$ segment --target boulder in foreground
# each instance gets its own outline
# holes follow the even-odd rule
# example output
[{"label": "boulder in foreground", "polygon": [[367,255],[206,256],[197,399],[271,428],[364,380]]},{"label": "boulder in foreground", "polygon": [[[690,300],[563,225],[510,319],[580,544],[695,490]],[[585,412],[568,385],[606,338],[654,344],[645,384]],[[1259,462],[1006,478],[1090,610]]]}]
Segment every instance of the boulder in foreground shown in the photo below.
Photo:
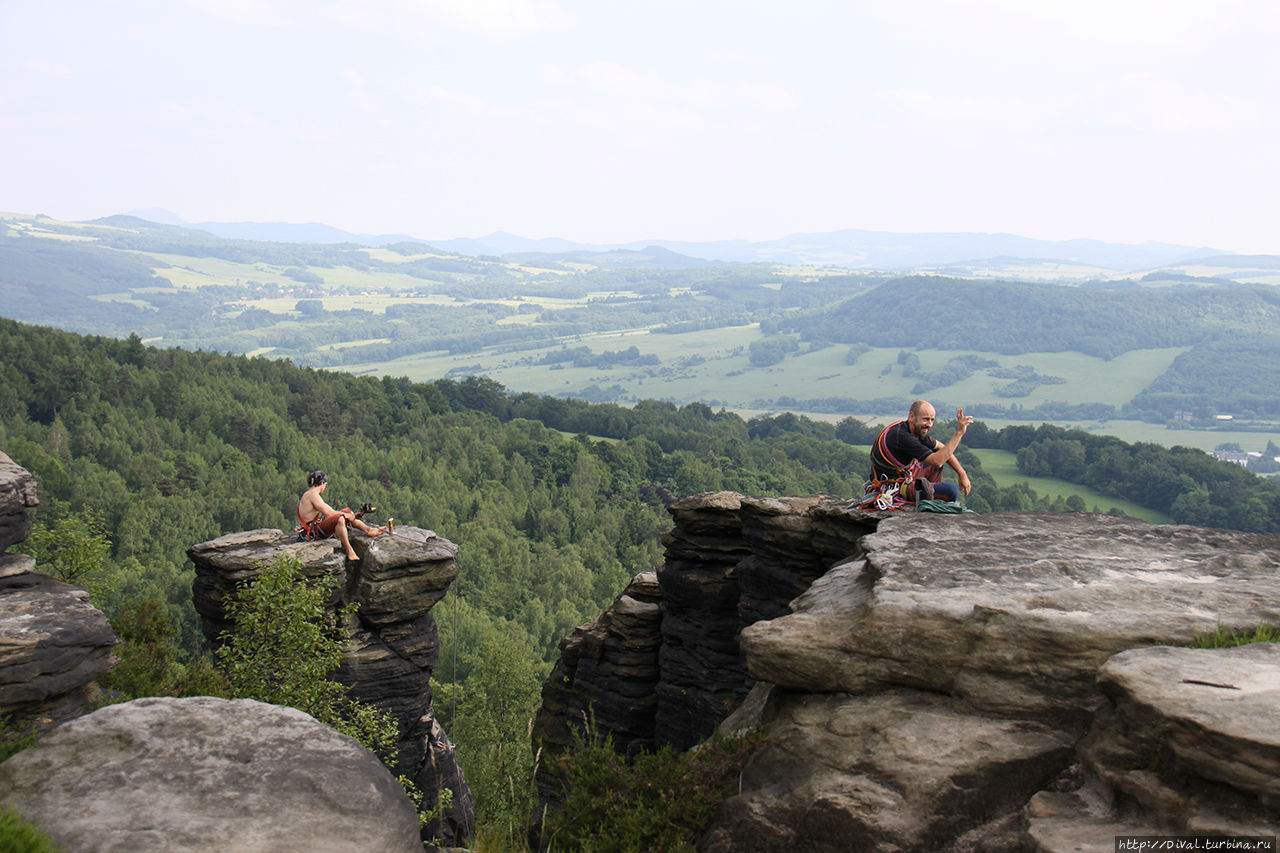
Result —
[{"label": "boulder in foreground", "polygon": [[359,850],[421,852],[416,812],[401,787],[370,751],[298,710],[251,701],[198,697],[185,699],[151,698],[110,706],[63,725],[36,744],[0,765],[0,807],[14,807],[67,850],[182,851],[305,851],[319,853]]}]

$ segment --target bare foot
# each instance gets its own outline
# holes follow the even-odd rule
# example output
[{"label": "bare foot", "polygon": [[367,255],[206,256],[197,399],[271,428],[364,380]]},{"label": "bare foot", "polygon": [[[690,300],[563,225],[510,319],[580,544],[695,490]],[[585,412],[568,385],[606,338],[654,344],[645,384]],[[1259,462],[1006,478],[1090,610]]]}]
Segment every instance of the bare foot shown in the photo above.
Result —
[{"label": "bare foot", "polygon": [[378,527],[370,530],[368,534],[371,538],[379,536],[389,532],[388,528],[384,527]]},{"label": "bare foot", "polygon": [[360,561],[360,557],[353,552],[348,552],[347,557],[349,561],[357,562]]}]

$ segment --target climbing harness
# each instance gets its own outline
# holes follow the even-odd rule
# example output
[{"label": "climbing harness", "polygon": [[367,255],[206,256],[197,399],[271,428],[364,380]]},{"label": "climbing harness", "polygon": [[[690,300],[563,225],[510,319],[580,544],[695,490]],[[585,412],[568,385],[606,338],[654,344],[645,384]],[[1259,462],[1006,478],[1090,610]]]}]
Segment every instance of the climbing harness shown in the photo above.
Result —
[{"label": "climbing harness", "polygon": [[856,498],[850,502],[852,507],[866,511],[912,510],[915,504],[907,501],[903,495],[904,478],[892,479],[875,477],[874,473],[864,484],[864,495],[861,499]]}]

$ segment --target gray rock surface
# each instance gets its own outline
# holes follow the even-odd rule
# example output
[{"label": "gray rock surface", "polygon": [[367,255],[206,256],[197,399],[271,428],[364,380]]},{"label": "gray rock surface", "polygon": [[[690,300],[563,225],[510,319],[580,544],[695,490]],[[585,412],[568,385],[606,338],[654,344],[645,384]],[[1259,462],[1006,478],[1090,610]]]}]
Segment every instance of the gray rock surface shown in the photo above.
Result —
[{"label": "gray rock surface", "polygon": [[896,684],[962,696],[976,708],[999,712],[1090,718],[1099,698],[1094,682],[1099,668],[1113,653],[1157,643],[1183,644],[1219,623],[1235,631],[1251,630],[1261,621],[1280,622],[1280,537],[1198,528],[1151,525],[1123,518],[1085,513],[1001,513],[946,516],[904,514],[889,518],[861,542],[864,555],[828,573],[793,603],[794,614],[750,627],[741,636],[753,678],[802,690],[862,692]]},{"label": "gray rock surface", "polygon": [[1112,657],[1102,668],[1098,684],[1110,701],[1099,710],[1093,729],[1080,745],[1085,783],[1073,791],[1037,793],[1024,810],[1030,847],[1048,853],[1110,853],[1115,835],[1280,835],[1280,644],[1263,643],[1225,649],[1155,647],[1130,650]]},{"label": "gray rock surface", "polygon": [[308,577],[331,575],[340,581],[330,606],[358,604],[357,613],[343,625],[349,638],[336,679],[351,688],[352,696],[390,711],[400,724],[399,768],[421,788],[430,804],[444,787],[454,792],[453,803],[442,822],[425,830],[448,843],[468,838],[474,830],[474,803],[447,736],[435,719],[430,679],[435,667],[438,645],[437,625],[430,612],[457,576],[456,545],[428,530],[403,526],[394,535],[371,538],[353,530],[350,539],[361,560],[348,562],[336,539],[300,543],[292,533],[269,529],[233,533],[192,547],[187,552],[195,566],[194,599],[206,634],[213,643],[227,626],[223,602],[242,584],[284,555],[295,557]]},{"label": "gray rock surface", "polygon": [[753,755],[740,780],[743,793],[726,801],[701,850],[716,853],[746,850],[869,851],[924,850],[942,839],[955,839],[1021,807],[1029,793],[1052,780],[1070,759],[1074,739],[1039,722],[975,715],[956,699],[926,693],[904,691],[874,695],[810,694],[783,700],[765,745]]},{"label": "gray rock surface", "polygon": [[[1173,680],[1213,707],[1184,708],[1172,699],[1149,700],[1119,653],[1163,643],[1182,644],[1220,624],[1237,632],[1280,621],[1280,537],[1146,523],[1096,514],[1005,513],[978,515],[864,513],[832,498],[756,499],[720,492],[674,502],[665,564],[656,572],[662,598],[653,742],[689,746],[747,696],[724,728],[726,732],[773,721],[772,737],[751,759],[738,795],[726,801],[700,847],[713,850],[1072,851],[1097,842],[1111,850],[1115,834],[1158,834],[1175,825],[1201,831],[1274,833],[1276,758],[1272,712],[1258,711],[1248,731],[1236,725],[1255,703],[1276,703],[1257,651],[1245,654],[1252,699],[1221,707],[1227,689],[1182,682],[1213,681],[1181,656],[1154,680]],[[651,697],[620,690],[610,667],[577,665],[555,671],[570,682],[546,688],[540,718],[577,712],[588,694],[621,704],[608,719],[643,713]],[[1138,713],[1153,701],[1170,715],[1158,721]],[[586,646],[566,646],[567,658]]]},{"label": "gray rock surface", "polygon": [[118,642],[104,614],[89,603],[86,590],[35,573],[26,572],[0,577],[0,716],[11,715],[32,720],[60,722],[89,710],[88,685],[110,669],[110,651]]},{"label": "gray rock surface", "polygon": [[1134,741],[1161,751],[1184,772],[1223,783],[1280,805],[1280,643],[1258,643],[1235,648],[1205,649],[1162,647],[1139,649],[1116,655],[1106,663],[1099,674],[1099,685],[1112,702]]},{"label": "gray rock surface", "polygon": [[30,524],[26,509],[38,505],[35,479],[27,470],[17,465],[9,456],[0,451],[0,553],[13,545],[26,540],[30,532]]},{"label": "gray rock surface", "polygon": [[143,699],[102,709],[64,725],[0,765],[0,806],[14,806],[68,850],[123,851],[307,851],[341,853],[357,850],[421,853],[417,817],[402,788],[374,756],[353,740],[322,725],[300,711],[246,700],[198,699]]}]

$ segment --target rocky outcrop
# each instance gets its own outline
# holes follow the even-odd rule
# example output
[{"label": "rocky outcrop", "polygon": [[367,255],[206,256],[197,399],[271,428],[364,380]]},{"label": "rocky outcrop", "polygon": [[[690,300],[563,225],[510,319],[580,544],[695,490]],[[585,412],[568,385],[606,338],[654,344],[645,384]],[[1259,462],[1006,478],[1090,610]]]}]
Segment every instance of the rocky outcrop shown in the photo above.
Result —
[{"label": "rocky outcrop", "polygon": [[1165,834],[1277,836],[1280,832],[1280,644],[1260,643],[1229,649],[1141,648],[1115,655],[1102,667],[1098,684],[1108,699],[1079,750],[1087,783],[1071,792],[1038,794],[1026,807],[1029,838],[1042,851],[1111,850],[1113,836]]},{"label": "rocky outcrop", "polygon": [[831,505],[817,498],[755,499],[724,492],[683,499],[669,506],[676,526],[664,539],[665,563],[657,570],[663,605],[659,676],[653,690],[657,698],[655,725],[657,743],[687,748],[703,740],[750,689],[752,682],[737,639],[747,625],[786,614],[788,602],[808,588],[836,560],[856,551],[859,537],[874,530],[874,521],[868,517],[830,516]]},{"label": "rocky outcrop", "polygon": [[[616,748],[626,756],[653,747],[656,700],[653,691],[658,676],[658,650],[660,643],[661,600],[656,575],[650,571],[635,576],[616,602],[591,622],[577,629],[560,643],[561,656],[543,688],[543,709],[535,721],[534,740],[553,753],[570,748],[588,713],[594,717],[597,724],[612,734]],[[545,774],[539,778],[539,785],[550,786],[554,784]],[[543,796],[552,796],[554,788],[549,786]]]},{"label": "rocky outcrop", "polygon": [[[1036,846],[1055,851],[1054,833],[1072,819],[1169,831],[1182,827],[1270,827],[1278,798],[1258,782],[1275,760],[1259,714],[1252,735],[1159,700],[1166,722],[1139,721],[1138,707],[1151,707],[1121,653],[1162,643],[1183,644],[1218,625],[1249,632],[1260,622],[1280,622],[1280,537],[1145,523],[1096,514],[867,514],[824,499],[758,500],[720,492],[673,503],[666,564],[657,572],[661,605],[653,742],[683,745],[709,731],[749,688],[755,692],[725,729],[769,721],[771,735],[748,763],[738,795],[724,802],[702,850],[1008,850]],[[598,721],[639,713],[647,696],[629,706],[609,667],[584,668],[580,662],[545,689],[539,732],[570,723],[592,697]],[[1148,676],[1158,681],[1223,681],[1175,669]],[[1199,702],[1233,691],[1194,684]],[[1259,699],[1274,698],[1240,674]],[[1192,802],[1206,818],[1189,821]],[[1251,714],[1240,701],[1232,719]]]},{"label": "rocky outcrop", "polygon": [[351,541],[361,560],[348,562],[335,539],[300,543],[293,534],[267,529],[232,534],[191,547],[188,553],[197,570],[193,596],[206,634],[214,643],[227,625],[223,602],[242,584],[284,555],[295,557],[307,576],[333,575],[339,582],[331,606],[358,605],[357,613],[343,624],[349,641],[335,678],[351,688],[352,696],[390,711],[400,724],[399,769],[413,780],[432,803],[444,787],[453,791],[454,801],[441,823],[423,830],[450,844],[470,837],[474,828],[473,801],[454,756],[451,741],[435,719],[430,681],[437,657],[437,626],[430,612],[457,576],[456,545],[426,529],[397,528],[396,535],[371,539],[353,530]]},{"label": "rocky outcrop", "polygon": [[153,698],[109,706],[64,725],[0,765],[0,807],[14,807],[67,850],[190,851],[334,851],[368,850],[421,852],[416,811],[397,782],[372,753],[355,742],[294,709],[244,700],[232,701],[201,697],[185,699]]},{"label": "rocky outcrop", "polygon": [[0,716],[14,716],[43,723],[58,723],[84,713],[90,708],[90,684],[106,673],[111,665],[110,652],[118,642],[104,614],[89,603],[87,591],[27,570],[0,578]]},{"label": "rocky outcrop", "polygon": [[[37,573],[35,559],[23,554],[0,554],[0,717],[10,716],[44,725],[61,722],[88,711],[91,683],[110,668],[110,653],[117,641],[104,614],[89,603],[87,591]],[[36,505],[35,482],[31,475],[0,452],[0,551],[25,540],[30,529],[25,509]]]},{"label": "rocky outcrop", "polygon": [[863,692],[894,684],[957,695],[981,710],[1090,719],[1099,697],[1095,684],[1098,669],[1113,653],[1158,643],[1183,644],[1219,623],[1238,632],[1280,615],[1280,538],[1197,528],[1151,525],[1122,518],[1089,514],[1004,513],[945,517],[905,514],[887,519],[860,543],[865,554],[827,574],[793,605],[794,614],[745,630],[742,639],[754,678],[801,690]]},{"label": "rocky outcrop", "polygon": [[874,517],[831,516],[829,504],[817,498],[757,499],[725,491],[682,499],[669,505],[676,526],[664,538],[667,559],[657,572],[638,575],[612,606],[561,642],[561,658],[543,689],[543,705],[535,722],[535,741],[553,752],[572,744],[571,730],[590,715],[624,753],[666,744],[687,748],[704,739],[745,696],[752,684],[737,638],[743,626],[788,613],[787,603],[802,592],[833,562],[857,550],[857,539],[875,529]]},{"label": "rocky outcrop", "polygon": [[35,480],[27,470],[15,464],[9,456],[0,451],[0,554],[6,551],[10,546],[26,540],[30,530],[30,523],[25,509],[38,505]]},{"label": "rocky outcrop", "polygon": [[741,778],[743,794],[727,801],[700,849],[714,851],[765,850],[847,851],[948,849],[964,834],[999,831],[1001,821],[1016,813],[1030,794],[1052,781],[1071,760],[1073,737],[1041,722],[975,714],[961,699],[907,689],[866,695],[802,694],[779,696],[771,736],[751,760]]}]

